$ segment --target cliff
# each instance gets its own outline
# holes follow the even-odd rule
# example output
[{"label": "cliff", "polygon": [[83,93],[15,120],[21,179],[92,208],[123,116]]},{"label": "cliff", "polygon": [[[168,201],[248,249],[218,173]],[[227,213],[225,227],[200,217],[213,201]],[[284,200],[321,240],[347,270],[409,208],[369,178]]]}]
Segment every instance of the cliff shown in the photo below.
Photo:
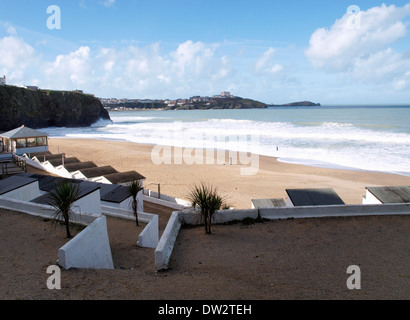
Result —
[{"label": "cliff", "polygon": [[42,90],[32,90],[11,86],[0,86],[0,131],[7,131],[23,125],[36,129],[53,126],[60,127],[74,127],[89,126],[97,121],[101,119],[110,119],[109,115],[99,100],[93,96],[84,94],[77,92]]}]

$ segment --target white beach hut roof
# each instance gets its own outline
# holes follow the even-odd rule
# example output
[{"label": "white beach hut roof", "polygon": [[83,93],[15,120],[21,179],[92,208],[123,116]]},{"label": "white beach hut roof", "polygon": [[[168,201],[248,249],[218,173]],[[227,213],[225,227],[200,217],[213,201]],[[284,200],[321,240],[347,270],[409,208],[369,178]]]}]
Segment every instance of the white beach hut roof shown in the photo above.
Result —
[{"label": "white beach hut roof", "polygon": [[49,135],[47,134],[27,127],[23,126],[1,134],[0,136],[3,137],[10,139],[26,138],[39,137],[44,137]]}]

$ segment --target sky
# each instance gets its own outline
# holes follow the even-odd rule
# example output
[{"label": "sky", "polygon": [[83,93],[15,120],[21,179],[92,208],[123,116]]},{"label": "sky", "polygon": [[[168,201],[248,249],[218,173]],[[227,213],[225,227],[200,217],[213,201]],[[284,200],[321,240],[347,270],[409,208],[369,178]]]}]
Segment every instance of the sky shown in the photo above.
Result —
[{"label": "sky", "polygon": [[410,1],[347,1],[343,0],[325,1],[290,0],[284,1],[238,0],[32,0],[0,0],[0,76],[6,75],[8,85],[33,85],[44,89],[65,90],[81,90],[102,98],[154,99],[173,99],[216,95],[223,91],[229,91],[234,95],[258,100],[271,105],[306,100],[326,105],[355,104],[410,104]]}]

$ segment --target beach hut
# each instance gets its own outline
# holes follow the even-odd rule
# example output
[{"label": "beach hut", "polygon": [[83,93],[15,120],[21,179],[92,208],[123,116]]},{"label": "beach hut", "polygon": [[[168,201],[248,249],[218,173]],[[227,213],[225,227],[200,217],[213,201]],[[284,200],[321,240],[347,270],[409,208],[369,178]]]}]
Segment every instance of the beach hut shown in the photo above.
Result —
[{"label": "beach hut", "polygon": [[65,169],[69,172],[73,172],[85,169],[98,167],[97,166],[94,162],[88,161],[86,162],[78,162],[68,163],[70,164],[65,163]]},{"label": "beach hut", "polygon": [[21,155],[25,153],[29,153],[44,152],[48,151],[48,135],[42,132],[34,130],[23,125],[23,126],[4,133],[0,134],[0,152],[17,153],[15,154]]},{"label": "beach hut", "polygon": [[286,203],[284,199],[282,198],[274,198],[270,199],[251,199],[252,209],[268,208],[281,207],[285,207],[286,205]]},{"label": "beach hut", "polygon": [[98,180],[93,180],[103,183],[114,184],[123,185],[127,185],[131,182],[133,181],[137,181],[141,183],[141,186],[146,179],[143,175],[142,175],[135,171],[129,171],[127,172],[115,173],[107,174],[103,176]]},{"label": "beach hut", "polygon": [[[128,191],[127,187],[121,185],[109,184],[101,184],[101,205],[103,205],[122,209],[131,210],[132,198]],[[138,211],[141,212],[143,211],[143,200],[142,196],[138,198]]]},{"label": "beach hut", "polygon": [[67,180],[78,185],[79,189],[79,199],[74,203],[73,207],[73,211],[83,214],[101,215],[101,203],[100,186],[99,184],[81,180],[69,179],[57,177],[48,178],[48,177],[43,178],[39,176],[39,184],[42,191],[46,193],[30,201],[38,204],[42,204],[49,205],[51,200],[49,193],[53,191],[57,184],[63,180]]},{"label": "beach hut", "polygon": [[376,204],[399,203],[410,203],[410,186],[387,186],[383,187],[366,187],[366,193],[363,199],[362,204]]},{"label": "beach hut", "polygon": [[345,205],[344,201],[343,201],[333,189],[329,188],[314,188],[312,189],[286,189],[287,196],[286,203],[286,207],[307,206],[312,206],[335,205]]},{"label": "beach hut", "polygon": [[2,180],[0,180],[0,197],[10,198],[11,199],[23,201],[30,201],[40,195],[39,185],[37,179],[26,176],[20,176],[16,175]]},{"label": "beach hut", "polygon": [[72,173],[73,177],[76,179],[90,179],[100,177],[105,175],[114,173],[118,173],[118,171],[111,166],[104,166],[100,167],[94,167],[83,169],[73,172]]}]

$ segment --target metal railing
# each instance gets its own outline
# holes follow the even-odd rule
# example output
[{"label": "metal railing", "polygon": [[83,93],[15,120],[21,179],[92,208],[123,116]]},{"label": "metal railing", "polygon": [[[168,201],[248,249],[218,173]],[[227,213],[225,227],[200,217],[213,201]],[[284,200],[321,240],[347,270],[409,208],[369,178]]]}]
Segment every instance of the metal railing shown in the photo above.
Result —
[{"label": "metal railing", "polygon": [[14,153],[13,154],[13,162],[25,172],[27,172],[27,165],[25,159],[21,157]]}]

